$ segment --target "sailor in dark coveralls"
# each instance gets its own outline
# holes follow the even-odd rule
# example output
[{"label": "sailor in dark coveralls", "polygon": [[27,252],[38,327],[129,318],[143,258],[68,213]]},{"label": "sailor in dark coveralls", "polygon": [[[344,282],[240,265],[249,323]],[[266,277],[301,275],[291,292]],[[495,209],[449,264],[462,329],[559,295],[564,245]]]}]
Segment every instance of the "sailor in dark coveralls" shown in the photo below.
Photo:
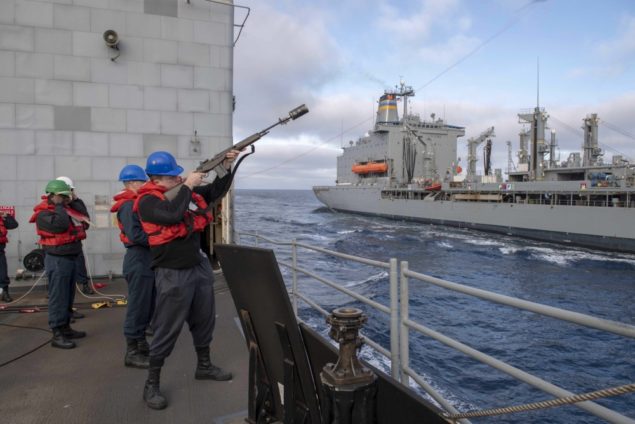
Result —
[{"label": "sailor in dark coveralls", "polygon": [[148,368],[149,345],[146,339],[145,332],[149,325],[152,315],[154,306],[155,286],[154,272],[151,267],[152,259],[147,236],[142,228],[138,214],[133,212],[133,206],[138,190],[148,179],[143,169],[137,165],[125,165],[119,175],[119,181],[123,182],[125,188],[113,197],[114,203],[111,209],[111,213],[116,213],[117,221],[120,231],[120,239],[126,248],[126,252],[123,264],[123,274],[128,284],[128,299],[126,315],[123,330],[127,345],[124,361],[126,367]]},{"label": "sailor in dark coveralls", "polygon": [[45,266],[48,282],[48,290],[49,300],[48,305],[49,325],[53,332],[52,346],[65,349],[75,348],[76,344],[71,340],[87,336],[85,332],[73,330],[69,325],[71,318],[72,295],[75,289],[76,265],[77,256],[81,253],[81,241],[84,237],[88,224],[85,220],[87,212],[83,205],[71,199],[71,188],[62,180],[51,180],[45,188],[46,195],[42,197],[42,201],[34,207],[34,213],[28,222],[36,223],[36,232],[40,237],[39,243],[45,251]]},{"label": "sailor in dark coveralls", "polygon": [[8,242],[7,231],[18,227],[18,223],[12,215],[4,212],[0,212],[0,289],[2,289],[2,293],[1,302],[12,302],[13,300],[10,295],[8,287],[10,283],[10,280],[8,274],[8,269],[5,252],[6,243]]},{"label": "sailor in dark coveralls", "polygon": [[[209,346],[212,340],[215,321],[215,303],[213,287],[213,272],[209,261],[200,248],[200,235],[213,219],[207,208],[208,204],[222,198],[231,185],[231,174],[220,175],[228,170],[239,152],[234,150],[227,153],[225,163],[217,171],[217,177],[212,184],[201,186],[205,174],[192,172],[183,180],[178,176],[184,171],[170,153],[162,151],[152,153],[148,158],[145,170],[150,180],[140,188],[134,207],[139,213],[144,231],[148,234],[148,239],[153,258],[152,265],[155,272],[156,296],[155,309],[152,324],[154,335],[150,346],[149,371],[144,390],[143,397],[149,407],[155,409],[164,409],[167,405],[167,401],[160,391],[160,373],[165,360],[171,353],[184,323],[188,323],[198,359],[195,374],[195,379],[230,380],[232,375],[211,363]],[[177,194],[170,202],[163,193],[182,182]],[[194,210],[190,210],[190,203],[196,205]]]}]

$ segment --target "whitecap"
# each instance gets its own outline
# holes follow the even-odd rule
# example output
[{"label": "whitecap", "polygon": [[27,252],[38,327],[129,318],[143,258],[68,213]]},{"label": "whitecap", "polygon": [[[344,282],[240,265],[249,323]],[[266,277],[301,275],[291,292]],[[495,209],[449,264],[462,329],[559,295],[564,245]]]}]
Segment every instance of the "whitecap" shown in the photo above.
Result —
[{"label": "whitecap", "polygon": [[388,278],[388,272],[384,271],[382,271],[378,273],[370,276],[362,280],[356,281],[352,281],[345,284],[344,287],[351,288],[349,287],[354,287],[366,284],[372,282],[379,281],[382,279]]},{"label": "whitecap", "polygon": [[503,247],[499,247],[499,251],[500,250],[502,254],[507,255],[512,255],[521,250],[520,248],[509,246],[505,246]]}]

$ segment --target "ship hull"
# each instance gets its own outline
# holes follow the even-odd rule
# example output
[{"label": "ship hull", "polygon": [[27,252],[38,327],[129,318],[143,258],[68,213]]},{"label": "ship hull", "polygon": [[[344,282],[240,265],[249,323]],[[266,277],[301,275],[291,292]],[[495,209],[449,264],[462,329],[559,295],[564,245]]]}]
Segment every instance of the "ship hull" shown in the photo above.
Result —
[{"label": "ship hull", "polygon": [[484,231],[598,249],[635,253],[635,208],[557,205],[545,205],[510,203],[450,201],[419,199],[394,199],[386,197],[382,198],[380,187],[349,186],[333,186],[331,187],[314,187],[315,196],[329,208],[339,211],[404,220],[408,220]]}]

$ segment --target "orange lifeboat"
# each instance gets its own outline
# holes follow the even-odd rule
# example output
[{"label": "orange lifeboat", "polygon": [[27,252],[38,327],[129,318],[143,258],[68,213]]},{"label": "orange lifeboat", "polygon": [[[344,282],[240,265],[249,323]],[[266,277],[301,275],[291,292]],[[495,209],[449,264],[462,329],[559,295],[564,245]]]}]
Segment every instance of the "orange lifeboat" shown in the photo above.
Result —
[{"label": "orange lifeboat", "polygon": [[383,162],[371,162],[364,164],[354,164],[352,167],[352,172],[356,174],[381,173],[385,173],[388,169],[388,165]]},{"label": "orange lifeboat", "polygon": [[430,191],[440,191],[442,187],[442,184],[437,182],[438,183],[433,183],[425,187],[425,190]]}]

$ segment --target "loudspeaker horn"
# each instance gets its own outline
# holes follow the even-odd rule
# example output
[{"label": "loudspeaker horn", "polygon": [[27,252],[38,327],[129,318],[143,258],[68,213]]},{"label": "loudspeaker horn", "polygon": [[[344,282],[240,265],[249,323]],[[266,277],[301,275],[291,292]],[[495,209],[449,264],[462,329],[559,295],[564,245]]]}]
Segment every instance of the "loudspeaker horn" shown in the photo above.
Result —
[{"label": "loudspeaker horn", "polygon": [[119,38],[117,32],[113,30],[108,30],[104,32],[103,37],[105,42],[107,46],[113,48],[117,48],[117,46],[119,42]]}]

